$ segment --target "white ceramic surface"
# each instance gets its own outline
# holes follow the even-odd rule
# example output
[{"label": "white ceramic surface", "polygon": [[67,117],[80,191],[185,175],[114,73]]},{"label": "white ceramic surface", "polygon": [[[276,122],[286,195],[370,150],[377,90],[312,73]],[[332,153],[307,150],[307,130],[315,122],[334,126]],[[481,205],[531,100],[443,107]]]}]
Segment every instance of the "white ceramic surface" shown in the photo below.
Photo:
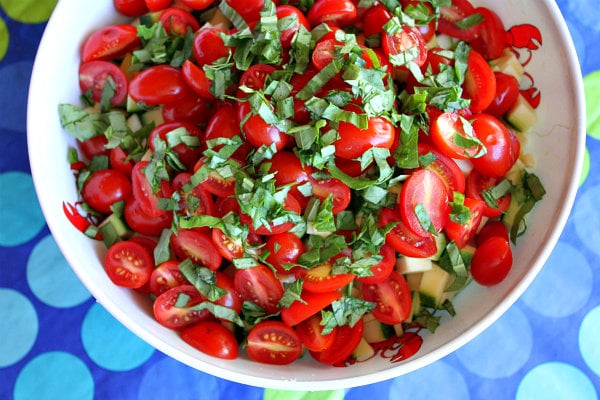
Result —
[{"label": "white ceramic surface", "polygon": [[540,176],[548,193],[532,215],[527,232],[514,252],[515,265],[508,279],[491,289],[472,284],[455,299],[457,317],[444,321],[435,334],[426,337],[423,346],[417,354],[405,362],[391,363],[379,357],[347,368],[336,368],[318,364],[307,357],[288,366],[272,366],[255,363],[243,356],[235,361],[224,361],[207,356],[189,347],[173,332],[161,326],[153,319],[149,300],[128,290],[116,287],[108,280],[99,261],[103,253],[102,246],[86,238],[72,227],[62,213],[62,201],[76,201],[77,195],[67,160],[67,147],[74,142],[60,127],[57,108],[59,103],[77,103],[79,94],[77,77],[79,48],[84,37],[95,29],[118,20],[110,0],[85,1],[77,0],[60,0],[49,22],[40,46],[32,76],[28,108],[28,135],[30,163],[36,190],[51,232],[70,265],[95,298],[115,317],[137,335],[159,350],[195,368],[226,379],[251,385],[295,390],[323,390],[362,385],[392,378],[424,366],[450,353],[466,343],[495,321],[521,294],[534,278],[550,254],[564,226],[573,203],[580,176],[584,150],[585,130],[583,90],[578,62],[567,28],[553,0],[481,0],[473,3],[491,7],[501,16],[507,27],[524,23],[535,24],[542,32],[543,44],[527,68],[542,93],[542,102],[538,110],[539,123],[532,129],[527,149],[535,154],[537,165],[534,172]]}]

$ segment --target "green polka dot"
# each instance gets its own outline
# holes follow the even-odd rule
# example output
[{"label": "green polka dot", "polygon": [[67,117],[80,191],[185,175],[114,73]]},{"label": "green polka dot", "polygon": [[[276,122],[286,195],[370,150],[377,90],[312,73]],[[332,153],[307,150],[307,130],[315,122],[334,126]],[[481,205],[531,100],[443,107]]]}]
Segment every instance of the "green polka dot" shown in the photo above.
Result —
[{"label": "green polka dot", "polygon": [[4,57],[7,51],[9,42],[9,33],[8,29],[4,20],[0,16],[0,59],[1,61]]},{"label": "green polka dot", "polygon": [[11,19],[24,23],[31,23],[31,24],[44,22],[48,20],[58,0],[22,0],[18,1],[10,0],[0,0],[0,5]]},{"label": "green polka dot", "polygon": [[600,139],[600,69],[587,75],[583,78],[584,86],[586,106],[587,126],[587,131],[589,135],[597,139]]},{"label": "green polka dot", "polygon": [[584,153],[584,157],[583,162],[582,171],[580,179],[579,186],[583,185],[583,184],[589,175],[591,163],[589,150],[586,145],[586,147]]},{"label": "green polka dot", "polygon": [[344,400],[344,390],[320,391],[311,392],[297,391],[290,391],[270,389],[265,389],[263,400]]}]

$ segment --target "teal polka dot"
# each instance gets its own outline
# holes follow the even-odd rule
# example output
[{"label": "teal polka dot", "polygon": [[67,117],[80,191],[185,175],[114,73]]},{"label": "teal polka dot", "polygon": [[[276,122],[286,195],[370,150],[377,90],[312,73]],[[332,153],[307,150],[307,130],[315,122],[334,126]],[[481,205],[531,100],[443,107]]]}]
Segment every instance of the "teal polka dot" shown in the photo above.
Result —
[{"label": "teal polka dot", "polygon": [[113,317],[102,307],[98,304],[94,304],[88,311],[84,319],[81,329],[81,335],[84,348],[91,359],[100,366],[111,371],[125,371],[134,369],[145,363],[153,353],[155,349],[136,336]]},{"label": "teal polka dot", "polygon": [[559,242],[539,274],[522,297],[522,301],[530,308],[541,315],[554,318],[567,317],[579,311],[587,302],[592,294],[593,284],[593,274],[588,262],[578,249],[566,243]]},{"label": "teal polka dot", "polygon": [[597,212],[598,199],[600,198],[600,185],[596,185],[587,190],[580,192],[579,196],[573,209],[572,216],[577,234],[582,244],[595,254],[600,256],[600,246],[596,245],[600,242],[600,231],[598,228],[600,225],[600,213]]},{"label": "teal polka dot", "polygon": [[468,387],[460,371],[442,361],[437,362],[413,372],[394,379],[391,384],[389,390],[389,400],[419,399],[438,400],[468,400],[470,396]]},{"label": "teal polka dot", "polygon": [[47,236],[37,243],[30,255],[27,265],[27,280],[29,285],[35,296],[48,305],[59,308],[66,308],[78,305],[90,298],[90,294],[77,277],[64,258],[52,236]]},{"label": "teal polka dot", "polygon": [[[20,245],[32,239],[41,229],[45,225],[45,220],[38,202],[35,192],[31,175],[21,172],[7,172],[0,174],[0,188],[4,188],[0,191],[0,230],[0,245],[5,246],[15,246]],[[5,188],[10,188],[10,190],[5,190]]]},{"label": "teal polka dot", "polygon": [[598,398],[593,384],[589,378],[580,370],[571,365],[560,362],[549,362],[538,366],[529,371],[523,378],[518,387],[516,395],[516,400],[560,400],[568,399],[589,400],[595,400]]},{"label": "teal polka dot", "polygon": [[596,375],[600,376],[600,346],[598,346],[598,341],[600,337],[600,306],[597,306],[588,313],[581,324],[579,332],[579,349],[584,360],[588,366]]},{"label": "teal polka dot", "polygon": [[471,372],[485,378],[496,379],[511,376],[523,366],[529,358],[532,351],[533,343],[532,328],[524,313],[517,307],[512,307],[499,319],[486,330],[455,353],[462,364]]},{"label": "teal polka dot", "polygon": [[31,302],[24,296],[16,290],[0,288],[0,321],[2,321],[0,327],[0,368],[9,366],[21,360],[31,349],[34,344],[37,337],[39,328],[38,319],[35,309]]},{"label": "teal polka dot", "polygon": [[94,382],[91,372],[82,360],[69,353],[57,351],[41,354],[29,362],[20,372],[14,387],[14,400],[52,400],[56,399],[67,400],[81,400],[94,399]]}]

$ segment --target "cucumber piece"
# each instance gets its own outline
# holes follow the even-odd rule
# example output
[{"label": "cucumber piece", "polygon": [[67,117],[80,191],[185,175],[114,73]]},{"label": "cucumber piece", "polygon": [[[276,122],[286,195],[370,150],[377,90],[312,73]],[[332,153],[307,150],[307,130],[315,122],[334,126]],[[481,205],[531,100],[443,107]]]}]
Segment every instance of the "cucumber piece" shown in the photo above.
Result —
[{"label": "cucumber piece", "polygon": [[396,261],[396,270],[401,274],[410,274],[419,272],[423,272],[431,269],[433,264],[432,260],[428,258],[416,258],[412,257],[400,256]]},{"label": "cucumber piece", "polygon": [[411,291],[418,291],[420,287],[422,277],[423,273],[422,272],[420,273],[412,273],[404,275],[405,278]]},{"label": "cucumber piece", "polygon": [[516,162],[515,163],[507,173],[505,176],[508,180],[509,179],[514,186],[518,186],[521,185],[523,177],[523,171],[524,171],[526,167],[524,163],[519,159],[518,158]]},{"label": "cucumber piece", "polygon": [[361,360],[367,359],[373,356],[375,352],[372,346],[363,338],[362,337],[359,343],[355,349],[352,354],[352,357],[360,361]]},{"label": "cucumber piece", "polygon": [[412,294],[412,304],[411,311],[408,318],[407,318],[406,322],[413,322],[414,317],[418,314],[418,313],[421,308],[420,294],[419,291],[413,291]]},{"label": "cucumber piece", "polygon": [[[509,232],[514,224],[516,216],[520,209],[522,205],[517,198],[519,196],[511,196],[511,202],[509,206],[502,216],[502,220],[506,225]],[[522,222],[527,223],[527,214]]]},{"label": "cucumber piece", "polygon": [[537,121],[537,116],[535,110],[523,96],[520,93],[515,103],[511,109],[507,112],[505,117],[507,122],[513,127],[520,132],[527,132]]},{"label": "cucumber piece", "polygon": [[98,229],[102,236],[102,239],[106,246],[109,247],[113,244],[119,241],[127,239],[132,236],[133,232],[129,228],[121,216],[116,214],[117,213],[112,213],[99,225]]},{"label": "cucumber piece", "polygon": [[493,71],[501,72],[515,77],[520,82],[524,74],[524,68],[513,52],[506,48],[501,56],[496,59],[490,61],[489,63]]},{"label": "cucumber piece", "polygon": [[439,308],[445,299],[444,296],[446,288],[448,288],[451,283],[451,275],[446,271],[434,263],[431,270],[423,272],[423,274],[419,288],[420,300],[422,306],[434,308]]},{"label": "cucumber piece", "polygon": [[470,266],[471,262],[472,259],[476,248],[472,245],[468,245],[459,250],[464,263],[467,268]]},{"label": "cucumber piece", "polygon": [[137,102],[129,95],[127,95],[126,102],[126,111],[129,113],[140,112],[145,110],[145,109],[142,104]]},{"label": "cucumber piece", "polygon": [[393,326],[382,323],[370,314],[366,314],[363,319],[364,323],[363,339],[368,343],[375,343],[383,341],[394,335],[395,333]]},{"label": "cucumber piece", "polygon": [[448,243],[446,236],[442,233],[441,232],[436,235],[434,235],[434,238],[436,243],[437,253],[429,258],[430,260],[435,261],[439,261],[440,258],[446,247]]},{"label": "cucumber piece", "polygon": [[141,120],[144,125],[147,125],[153,122],[155,127],[164,123],[164,118],[162,112],[162,107],[158,107],[147,111],[142,114],[141,115]]},{"label": "cucumber piece", "polygon": [[143,126],[143,125],[140,118],[138,114],[132,114],[128,117],[127,122],[127,124],[129,128],[132,132],[136,132],[140,130]]}]

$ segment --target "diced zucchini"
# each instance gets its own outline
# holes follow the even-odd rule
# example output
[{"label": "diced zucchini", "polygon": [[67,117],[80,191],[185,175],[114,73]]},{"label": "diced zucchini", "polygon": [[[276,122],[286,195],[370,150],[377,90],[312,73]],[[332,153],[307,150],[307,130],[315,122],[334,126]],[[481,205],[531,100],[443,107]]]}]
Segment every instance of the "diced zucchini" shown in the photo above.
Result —
[{"label": "diced zucchini", "polygon": [[437,253],[429,258],[430,260],[435,261],[439,261],[440,258],[446,247],[448,243],[448,241],[446,237],[443,233],[438,233],[437,235],[433,235],[436,243]]},{"label": "diced zucchini", "polygon": [[443,297],[446,289],[451,282],[451,275],[443,269],[435,264],[433,264],[433,268],[430,270],[423,273],[419,290],[421,305],[426,307],[439,308],[444,299]]},{"label": "diced zucchini", "polygon": [[518,186],[521,184],[523,176],[523,172],[525,169],[525,164],[519,159],[517,159],[517,160],[512,167],[507,173],[505,176],[508,180],[509,179],[514,186]]},{"label": "diced zucchini", "polygon": [[518,131],[523,132],[527,132],[537,121],[537,116],[535,110],[523,96],[519,94],[515,103],[511,109],[507,112],[505,117],[507,122]]},{"label": "diced zucchini", "polygon": [[130,113],[143,111],[144,109],[140,103],[138,103],[132,98],[128,95],[126,99],[126,111]]},{"label": "diced zucchini", "polygon": [[121,240],[124,240],[130,237],[133,233],[126,224],[122,217],[114,213],[109,216],[99,225],[98,229],[102,236],[103,242],[109,247],[113,244]]},{"label": "diced zucchini", "polygon": [[127,124],[129,128],[132,132],[136,132],[140,130],[143,126],[143,125],[140,118],[138,114],[132,114],[128,117],[127,122]]},{"label": "diced zucchini", "polygon": [[361,338],[361,340],[356,348],[352,354],[353,358],[354,358],[360,361],[361,360],[367,359],[374,355],[374,350],[370,344],[363,338]]},{"label": "diced zucchini", "polygon": [[159,107],[152,109],[145,112],[141,115],[141,120],[144,125],[147,125],[153,122],[155,126],[162,125],[160,124],[164,123],[164,118],[162,112],[162,107]]},{"label": "diced zucchini", "polygon": [[412,273],[404,275],[409,287],[411,291],[419,291],[421,281],[423,273],[419,273]]},{"label": "diced zucchini", "polygon": [[397,258],[396,265],[396,270],[401,274],[409,274],[426,271],[432,269],[432,260],[428,258],[417,258],[411,257],[401,256]]},{"label": "diced zucchini", "polygon": [[465,266],[469,267],[476,248],[472,245],[468,245],[464,246],[460,251],[461,256],[465,265]]},{"label": "diced zucchini", "polygon": [[367,343],[375,343],[383,341],[394,335],[395,333],[393,326],[382,323],[370,314],[366,314],[363,318],[364,322],[364,326],[363,337]]},{"label": "diced zucchini", "polygon": [[407,322],[412,322],[414,318],[414,317],[419,311],[421,307],[420,294],[418,290],[412,292],[412,305],[410,314],[408,318],[407,317]]},{"label": "diced zucchini", "polygon": [[[511,197],[511,202],[509,206],[502,216],[502,220],[506,225],[509,232],[514,224],[515,218],[521,207],[516,195]],[[523,222],[526,223],[527,215],[526,215]]]},{"label": "diced zucchini", "polygon": [[520,82],[524,74],[524,69],[521,63],[510,49],[506,48],[501,56],[496,59],[490,61],[490,65],[493,71],[501,72],[513,76]]}]

